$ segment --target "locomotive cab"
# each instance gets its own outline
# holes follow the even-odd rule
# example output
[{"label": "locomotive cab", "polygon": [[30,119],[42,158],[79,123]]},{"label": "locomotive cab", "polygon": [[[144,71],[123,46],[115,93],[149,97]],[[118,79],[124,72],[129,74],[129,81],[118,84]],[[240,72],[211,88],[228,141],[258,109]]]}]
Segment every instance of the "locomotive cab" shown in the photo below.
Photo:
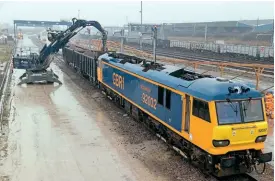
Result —
[{"label": "locomotive cab", "polygon": [[[239,90],[231,88],[229,90],[228,98],[225,100],[219,100],[211,102],[213,114],[212,120],[214,125],[213,127],[212,142],[211,150],[210,148],[208,153],[211,153],[211,160],[218,176],[223,176],[247,172],[251,172],[253,169],[257,169],[256,166],[263,164],[272,160],[272,153],[263,153],[264,143],[267,137],[268,131],[268,126],[265,113],[264,99],[249,93],[250,89],[242,87]],[[232,99],[230,98],[230,94],[235,94]]]},{"label": "locomotive cab", "polygon": [[[183,119],[184,127],[190,127],[187,132],[185,130],[181,133],[195,145],[199,145],[200,149],[196,148],[192,149],[191,154],[196,155],[194,160],[198,160],[200,157],[204,157],[204,161],[205,168],[209,170],[217,176],[220,177],[249,172],[255,169],[259,172],[264,173],[265,163],[272,161],[272,153],[263,153],[264,143],[268,134],[268,125],[267,121],[263,95],[257,90],[250,88],[243,84],[219,78],[201,78],[193,82],[187,89],[194,91],[191,101],[191,111],[190,123],[187,122],[186,115],[186,110],[183,109]],[[187,102],[184,98],[182,102]]]},{"label": "locomotive cab", "polygon": [[[234,146],[243,145],[241,144],[261,143],[265,141],[267,134],[267,123],[265,119],[263,108],[263,104],[262,99],[250,99],[248,100],[219,101],[215,102],[217,118],[217,122],[218,126],[214,130],[214,135],[217,135],[213,141],[213,146],[218,147],[228,146],[229,145]],[[220,140],[225,138],[224,134],[227,135],[228,140]]]}]

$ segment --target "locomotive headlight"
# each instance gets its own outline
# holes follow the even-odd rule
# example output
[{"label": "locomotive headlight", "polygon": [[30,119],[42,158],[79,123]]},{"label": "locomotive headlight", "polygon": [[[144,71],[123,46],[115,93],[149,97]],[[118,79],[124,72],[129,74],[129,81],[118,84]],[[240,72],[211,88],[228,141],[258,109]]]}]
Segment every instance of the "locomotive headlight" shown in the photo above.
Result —
[{"label": "locomotive headlight", "polygon": [[267,136],[265,135],[263,136],[258,136],[255,141],[256,143],[263,142],[265,141]]},{"label": "locomotive headlight", "polygon": [[229,145],[230,141],[228,140],[213,140],[212,142],[215,148],[216,147],[224,147]]}]

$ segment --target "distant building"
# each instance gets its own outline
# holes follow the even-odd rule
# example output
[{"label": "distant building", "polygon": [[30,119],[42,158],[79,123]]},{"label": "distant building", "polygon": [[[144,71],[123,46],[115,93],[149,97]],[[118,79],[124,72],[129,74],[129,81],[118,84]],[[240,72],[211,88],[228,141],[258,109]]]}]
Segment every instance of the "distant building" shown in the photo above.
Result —
[{"label": "distant building", "polygon": [[[129,31],[129,36],[134,36],[138,37],[139,32],[151,32],[151,27],[156,25],[158,28],[158,38],[163,39],[167,39],[181,37],[200,37],[204,38],[208,37],[216,39],[222,39],[233,38],[240,39],[245,41],[252,40],[259,41],[257,40],[266,41],[271,41],[274,33],[274,19],[266,19],[264,20],[252,20],[230,21],[203,22],[185,23],[175,23],[151,24],[143,24],[142,27],[140,23],[128,23]],[[261,34],[261,37],[258,35]]]}]

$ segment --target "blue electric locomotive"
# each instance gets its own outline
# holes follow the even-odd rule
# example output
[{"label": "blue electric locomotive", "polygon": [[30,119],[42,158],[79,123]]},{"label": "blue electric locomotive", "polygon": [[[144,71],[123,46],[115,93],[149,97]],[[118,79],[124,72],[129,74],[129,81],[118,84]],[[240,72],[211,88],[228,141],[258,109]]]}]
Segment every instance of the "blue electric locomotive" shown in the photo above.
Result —
[{"label": "blue electric locomotive", "polygon": [[154,130],[158,134],[177,148],[181,154],[199,166],[204,170],[219,176],[231,175],[250,171],[252,167],[261,163],[265,163],[271,161],[272,157],[272,153],[262,153],[262,151],[267,134],[268,129],[265,113],[264,101],[261,93],[242,84],[233,82],[225,79],[212,77],[211,75],[203,75],[174,66],[164,65],[145,60],[134,56],[112,52],[101,54],[103,52],[78,52],[66,47],[63,51],[65,62],[73,67],[79,72],[91,80],[111,99],[117,103],[131,115],[137,119],[144,122]]}]

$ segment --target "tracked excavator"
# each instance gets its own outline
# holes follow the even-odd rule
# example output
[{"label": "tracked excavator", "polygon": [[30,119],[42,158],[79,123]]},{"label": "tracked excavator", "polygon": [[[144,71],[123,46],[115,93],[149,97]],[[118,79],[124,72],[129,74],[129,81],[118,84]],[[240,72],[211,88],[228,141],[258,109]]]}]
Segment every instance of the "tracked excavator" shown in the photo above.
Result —
[{"label": "tracked excavator", "polygon": [[55,82],[62,84],[58,77],[52,70],[48,70],[49,67],[54,58],[54,56],[61,48],[65,47],[69,40],[73,37],[80,31],[84,28],[88,26],[93,26],[101,32],[102,36],[102,51],[106,52],[107,33],[102,27],[99,22],[95,21],[89,21],[73,18],[72,20],[73,24],[69,28],[64,31],[58,31],[60,32],[49,30],[48,33],[48,40],[51,41],[49,45],[45,44],[44,47],[40,50],[39,54],[33,53],[28,56],[21,56],[18,54],[13,56],[13,69],[26,69],[26,72],[20,77],[20,81],[18,85],[25,84],[30,84],[38,82],[54,83]]}]

